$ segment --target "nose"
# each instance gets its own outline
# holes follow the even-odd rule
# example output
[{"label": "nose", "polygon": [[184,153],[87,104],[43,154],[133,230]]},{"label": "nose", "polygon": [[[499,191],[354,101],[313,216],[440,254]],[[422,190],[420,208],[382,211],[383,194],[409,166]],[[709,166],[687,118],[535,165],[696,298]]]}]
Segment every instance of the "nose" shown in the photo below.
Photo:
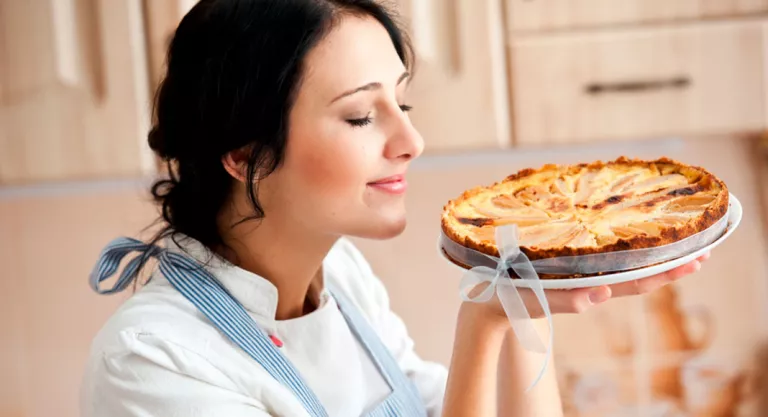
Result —
[{"label": "nose", "polygon": [[404,161],[408,161],[417,157],[423,152],[424,146],[424,140],[420,134],[413,125],[406,113],[401,112],[398,108],[398,117],[394,118],[393,126],[388,137],[384,152],[387,159],[395,159]]}]

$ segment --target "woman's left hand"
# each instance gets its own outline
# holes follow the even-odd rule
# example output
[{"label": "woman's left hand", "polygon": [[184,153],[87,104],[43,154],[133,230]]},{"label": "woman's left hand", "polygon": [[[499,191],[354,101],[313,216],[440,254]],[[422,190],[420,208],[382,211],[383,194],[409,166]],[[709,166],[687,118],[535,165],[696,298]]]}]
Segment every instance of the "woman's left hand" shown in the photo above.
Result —
[{"label": "woman's left hand", "polygon": [[[581,313],[593,306],[614,298],[650,293],[685,276],[698,271],[701,267],[701,263],[707,260],[711,254],[707,253],[696,260],[666,272],[649,277],[617,284],[596,287],[565,290],[545,290],[550,309],[552,314],[571,313]],[[520,289],[520,294],[531,316],[535,318],[539,318],[544,316],[542,309],[534,293],[527,289]]]}]

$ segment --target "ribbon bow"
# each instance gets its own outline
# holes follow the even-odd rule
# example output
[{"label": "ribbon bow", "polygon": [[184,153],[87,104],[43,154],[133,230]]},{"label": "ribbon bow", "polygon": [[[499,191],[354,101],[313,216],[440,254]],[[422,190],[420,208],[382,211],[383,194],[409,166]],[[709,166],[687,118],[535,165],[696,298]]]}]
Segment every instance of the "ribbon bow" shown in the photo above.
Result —
[{"label": "ribbon bow", "polygon": [[[160,260],[160,270],[167,276],[171,268],[181,268],[185,270],[197,270],[201,267],[185,256],[171,252],[154,245],[149,245],[141,241],[132,238],[120,237],[111,242],[102,252],[97,263],[89,276],[90,287],[97,293],[106,295],[121,292],[136,280],[139,271],[147,260],[154,257]],[[140,254],[129,261],[116,281],[110,287],[102,288],[101,284],[115,274],[119,268],[121,260],[134,251]]]},{"label": "ribbon bow", "polygon": [[[526,390],[526,393],[541,380],[548,366],[553,342],[553,326],[551,312],[542,285],[534,268],[527,256],[520,249],[518,243],[518,233],[516,224],[512,224],[495,228],[496,243],[501,258],[489,257],[498,263],[495,269],[484,266],[474,267],[466,272],[460,283],[461,297],[464,301],[480,303],[489,301],[495,294],[498,298],[514,331],[516,337],[520,343],[526,350],[546,354],[544,362],[537,377]],[[512,278],[508,275],[511,268],[522,280],[529,280],[529,287],[535,294],[547,319],[549,327],[549,343],[545,346],[532,324],[532,320]],[[487,287],[481,292],[473,297],[468,294],[478,285],[484,283],[488,283]]]}]

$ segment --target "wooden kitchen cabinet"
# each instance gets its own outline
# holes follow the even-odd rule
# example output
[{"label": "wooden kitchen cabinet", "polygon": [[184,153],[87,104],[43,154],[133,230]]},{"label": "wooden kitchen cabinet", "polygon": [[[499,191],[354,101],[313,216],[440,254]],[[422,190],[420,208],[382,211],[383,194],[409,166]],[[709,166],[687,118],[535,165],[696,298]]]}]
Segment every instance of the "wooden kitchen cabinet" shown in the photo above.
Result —
[{"label": "wooden kitchen cabinet", "polygon": [[[768,12],[768,0],[395,0],[415,47],[418,61],[407,102],[415,107],[410,118],[425,138],[427,154],[498,149],[515,145],[575,143],[588,141],[651,138],[668,135],[719,134],[765,129],[768,118],[765,67],[768,38],[765,19],[755,18]],[[153,94],[164,73],[167,42],[183,16],[197,0],[0,0],[0,184],[60,180],[132,177],[154,172],[157,162],[146,144]]]},{"label": "wooden kitchen cabinet", "polygon": [[681,20],[703,19],[740,16],[768,11],[768,0],[567,0],[505,0],[507,19],[510,32],[523,32],[556,30],[615,25],[640,24]]},{"label": "wooden kitchen cabinet", "polygon": [[146,144],[146,135],[149,125],[149,102],[145,40],[141,0],[0,0],[0,126],[0,184],[136,176],[154,170],[154,160]]},{"label": "wooden kitchen cabinet", "polygon": [[417,54],[416,70],[407,99],[413,107],[411,119],[424,138],[427,153],[480,149],[498,149],[510,145],[510,134],[507,85],[503,39],[503,27],[500,2],[493,0],[398,0],[399,11],[411,37]]},{"label": "wooden kitchen cabinet", "polygon": [[516,143],[523,145],[652,138],[673,135],[693,135],[753,131],[765,128],[765,52],[763,22],[755,21],[704,22],[691,25],[590,32],[515,38],[511,40],[510,60]]}]

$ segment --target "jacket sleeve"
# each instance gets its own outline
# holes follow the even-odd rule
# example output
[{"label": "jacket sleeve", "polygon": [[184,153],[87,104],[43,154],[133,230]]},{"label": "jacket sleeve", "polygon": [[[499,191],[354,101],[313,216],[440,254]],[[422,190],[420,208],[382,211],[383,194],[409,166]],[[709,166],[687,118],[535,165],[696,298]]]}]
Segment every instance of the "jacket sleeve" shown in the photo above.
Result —
[{"label": "jacket sleeve", "polygon": [[101,358],[92,362],[83,389],[88,391],[81,399],[81,415],[85,417],[146,417],[157,416],[180,417],[197,417],[218,415],[232,417],[266,417],[271,415],[258,400],[240,393],[233,382],[204,358],[181,346],[149,334],[133,334],[127,331],[120,335],[125,343],[120,348],[101,353]]}]

